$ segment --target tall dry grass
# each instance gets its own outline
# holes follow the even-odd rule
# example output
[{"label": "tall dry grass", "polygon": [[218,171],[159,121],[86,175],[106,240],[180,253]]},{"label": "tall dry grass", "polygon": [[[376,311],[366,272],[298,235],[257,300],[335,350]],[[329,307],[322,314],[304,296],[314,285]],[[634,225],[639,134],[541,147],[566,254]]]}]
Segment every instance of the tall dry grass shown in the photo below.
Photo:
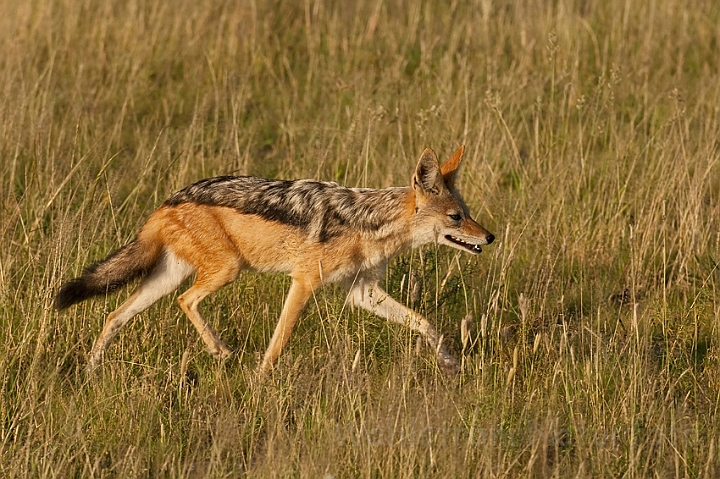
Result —
[{"label": "tall dry grass", "polygon": [[[489,1],[257,2],[7,0],[0,5],[0,179],[2,249],[0,256],[0,472],[3,477],[425,477],[719,477],[720,362],[719,345],[720,145],[720,8],[714,1]],[[206,315],[238,355],[224,365],[213,362],[171,297],[158,303],[120,334],[100,375],[87,382],[80,372],[105,315],[128,293],[87,302],[61,315],[51,310],[51,298],[60,282],[133,237],[145,218],[171,192],[199,178],[220,174],[251,174],[281,178],[312,177],[372,187],[406,184],[421,150],[428,145],[446,156],[463,142],[468,149],[460,187],[479,220],[499,237],[478,259],[433,246],[404,255],[391,265],[387,280],[389,291],[435,321],[460,356],[459,321],[472,313],[478,327],[458,378],[439,374],[428,351],[406,329],[344,307],[342,292],[331,287],[316,294],[277,369],[268,379],[255,376],[256,354],[266,346],[289,284],[284,277],[247,274],[204,304]]]}]

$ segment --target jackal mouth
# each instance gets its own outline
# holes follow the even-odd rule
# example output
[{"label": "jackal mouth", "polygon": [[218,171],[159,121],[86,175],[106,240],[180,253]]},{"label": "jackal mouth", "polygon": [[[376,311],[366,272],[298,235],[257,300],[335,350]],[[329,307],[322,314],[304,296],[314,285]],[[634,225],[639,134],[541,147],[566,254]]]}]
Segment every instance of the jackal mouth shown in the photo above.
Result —
[{"label": "jackal mouth", "polygon": [[458,238],[450,235],[445,235],[445,238],[449,241],[462,247],[473,253],[478,254],[482,252],[481,245],[469,243]]}]

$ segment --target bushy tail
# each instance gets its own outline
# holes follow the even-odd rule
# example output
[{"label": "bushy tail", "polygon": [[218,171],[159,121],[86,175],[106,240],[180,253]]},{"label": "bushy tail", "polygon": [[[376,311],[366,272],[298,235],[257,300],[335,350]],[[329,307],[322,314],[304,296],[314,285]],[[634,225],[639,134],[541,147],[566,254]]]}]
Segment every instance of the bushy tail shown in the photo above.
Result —
[{"label": "bushy tail", "polygon": [[103,260],[86,268],[81,276],[64,284],[56,295],[54,305],[56,309],[63,310],[74,304],[94,296],[113,292],[136,278],[146,275],[156,263],[161,251],[161,244],[147,244],[137,238],[125,246],[113,252]]}]

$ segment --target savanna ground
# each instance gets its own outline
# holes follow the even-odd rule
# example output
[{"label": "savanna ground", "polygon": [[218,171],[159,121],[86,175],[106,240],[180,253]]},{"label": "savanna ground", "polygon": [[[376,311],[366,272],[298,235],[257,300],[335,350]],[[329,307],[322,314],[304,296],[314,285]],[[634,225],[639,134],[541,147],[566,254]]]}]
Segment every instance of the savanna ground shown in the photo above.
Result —
[{"label": "savanna ground", "polygon": [[[720,270],[720,5],[712,0],[625,1],[611,0],[424,2],[393,0],[331,2],[7,0],[0,5],[0,312],[0,477],[702,477],[720,477]],[[420,153],[428,145],[445,158],[463,143],[467,148],[460,188],[476,218],[499,238],[478,257],[431,246],[402,255],[388,267],[388,291],[431,318],[463,361],[463,373],[451,378],[438,371],[431,351],[406,329],[344,306],[342,291],[331,287],[319,291],[308,307],[277,369],[267,378],[258,377],[254,369],[273,329],[290,281],[282,276],[246,274],[203,304],[206,316],[237,355],[222,365],[211,358],[171,296],[137,318],[116,339],[100,372],[87,381],[81,371],[106,314],[129,292],[92,300],[59,314],[50,307],[58,285],[133,237],[150,212],[174,191],[195,180],[217,174],[251,174],[279,178],[310,177],[370,188],[407,184]],[[458,324],[471,313],[478,329],[463,356]]]}]

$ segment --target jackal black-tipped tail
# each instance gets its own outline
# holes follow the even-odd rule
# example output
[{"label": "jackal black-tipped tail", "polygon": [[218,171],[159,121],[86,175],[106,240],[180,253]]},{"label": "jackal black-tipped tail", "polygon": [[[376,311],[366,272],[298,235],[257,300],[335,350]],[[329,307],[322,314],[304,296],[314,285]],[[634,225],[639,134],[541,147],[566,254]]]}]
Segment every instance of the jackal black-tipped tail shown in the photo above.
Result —
[{"label": "jackal black-tipped tail", "polygon": [[133,280],[147,274],[157,261],[161,249],[160,245],[152,245],[144,244],[137,238],[125,246],[115,251],[103,260],[86,268],[81,276],[69,281],[62,286],[55,297],[54,305],[56,309],[62,310],[94,296],[113,292]]}]

